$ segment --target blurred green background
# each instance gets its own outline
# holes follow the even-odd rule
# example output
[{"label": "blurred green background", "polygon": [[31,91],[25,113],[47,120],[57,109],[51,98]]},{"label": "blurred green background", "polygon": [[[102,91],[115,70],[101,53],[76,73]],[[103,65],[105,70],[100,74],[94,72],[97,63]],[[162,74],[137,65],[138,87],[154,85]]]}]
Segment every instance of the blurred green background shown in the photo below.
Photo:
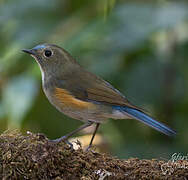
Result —
[{"label": "blurred green background", "polygon": [[106,80],[121,91],[133,103],[147,110],[152,116],[177,130],[178,134],[176,138],[169,138],[135,120],[110,120],[100,127],[99,133],[109,145],[108,152],[122,158],[136,157],[143,158],[170,158],[172,153],[176,152],[186,155],[188,144],[188,118],[188,82],[188,1],[169,1],[165,0],[155,1],[140,0],[136,1],[96,0],[92,1],[84,0],[80,1],[70,0],[0,0],[0,131],[2,132],[9,128],[20,128],[23,133],[27,131],[44,133],[51,139],[59,137],[71,131],[79,126],[81,122],[69,118],[60,113],[49,103],[42,90],[40,70],[34,59],[23,53],[21,49],[33,47],[38,44],[46,42],[54,43],[63,47],[71,53],[82,66]]}]

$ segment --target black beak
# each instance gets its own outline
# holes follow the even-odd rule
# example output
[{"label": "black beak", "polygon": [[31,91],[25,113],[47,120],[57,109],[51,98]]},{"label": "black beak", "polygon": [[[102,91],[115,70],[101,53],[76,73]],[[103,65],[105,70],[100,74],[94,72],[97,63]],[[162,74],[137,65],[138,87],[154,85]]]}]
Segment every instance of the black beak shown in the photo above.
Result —
[{"label": "black beak", "polygon": [[31,55],[35,55],[35,54],[34,50],[30,49],[23,49],[22,51]]}]

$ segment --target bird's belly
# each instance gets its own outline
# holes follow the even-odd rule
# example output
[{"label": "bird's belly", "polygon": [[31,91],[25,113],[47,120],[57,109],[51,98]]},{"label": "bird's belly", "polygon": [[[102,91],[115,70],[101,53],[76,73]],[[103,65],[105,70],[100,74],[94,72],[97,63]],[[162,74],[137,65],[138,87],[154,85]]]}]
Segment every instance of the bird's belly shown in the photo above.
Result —
[{"label": "bird's belly", "polygon": [[100,113],[97,109],[93,110],[95,109],[78,109],[66,106],[62,106],[61,104],[57,103],[54,104],[52,103],[59,111],[72,118],[77,119],[81,121],[85,121],[83,122],[89,121],[102,123],[104,122],[106,118],[104,118],[102,113]]},{"label": "bird's belly", "polygon": [[49,100],[59,111],[72,118],[77,119],[83,121],[90,121],[102,123],[107,119],[109,118],[118,119],[127,119],[129,118],[126,114],[114,109],[110,106],[108,106],[100,104],[95,104],[91,102],[89,102],[83,101],[74,97],[70,94],[69,94],[67,90],[62,89],[58,88],[56,88],[52,90],[47,89],[49,90],[44,89],[44,91],[46,95]]},{"label": "bird's belly", "polygon": [[80,120],[86,122],[84,121],[89,121],[103,123],[106,119],[103,114],[99,105],[94,104],[90,102],[83,101],[75,98],[69,94],[65,91],[60,93],[54,92],[53,93],[45,90],[46,91],[44,91],[48,99],[59,111],[72,118]]}]

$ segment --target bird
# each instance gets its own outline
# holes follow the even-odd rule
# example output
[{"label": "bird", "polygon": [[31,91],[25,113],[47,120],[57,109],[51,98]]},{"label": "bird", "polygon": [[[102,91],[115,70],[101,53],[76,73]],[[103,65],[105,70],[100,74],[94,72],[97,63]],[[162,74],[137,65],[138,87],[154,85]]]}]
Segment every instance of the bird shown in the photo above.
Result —
[{"label": "bird", "polygon": [[88,147],[91,147],[95,136],[100,124],[104,123],[108,119],[135,119],[147,125],[168,136],[175,136],[177,132],[166,125],[156,120],[152,117],[146,113],[140,108],[132,104],[121,92],[114,88],[111,84],[94,74],[88,71],[84,68],[64,49],[54,44],[43,43],[45,44],[40,44],[31,49],[23,49],[22,51],[31,55],[35,59],[39,66],[41,71],[42,77],[42,84],[43,90],[46,96],[52,105],[56,107],[59,111],[72,118],[83,122],[85,123],[73,131],[59,138],[52,140],[55,142],[68,141],[68,138],[72,136],[85,128],[95,124],[95,128]]}]

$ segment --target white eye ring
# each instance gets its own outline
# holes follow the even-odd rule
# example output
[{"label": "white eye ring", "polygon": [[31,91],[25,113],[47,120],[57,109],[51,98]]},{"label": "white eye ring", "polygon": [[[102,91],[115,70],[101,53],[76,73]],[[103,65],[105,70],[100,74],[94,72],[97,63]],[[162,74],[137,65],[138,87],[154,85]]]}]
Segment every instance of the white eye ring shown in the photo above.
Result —
[{"label": "white eye ring", "polygon": [[52,56],[53,54],[51,50],[45,50],[44,52],[44,56],[48,58]]}]

